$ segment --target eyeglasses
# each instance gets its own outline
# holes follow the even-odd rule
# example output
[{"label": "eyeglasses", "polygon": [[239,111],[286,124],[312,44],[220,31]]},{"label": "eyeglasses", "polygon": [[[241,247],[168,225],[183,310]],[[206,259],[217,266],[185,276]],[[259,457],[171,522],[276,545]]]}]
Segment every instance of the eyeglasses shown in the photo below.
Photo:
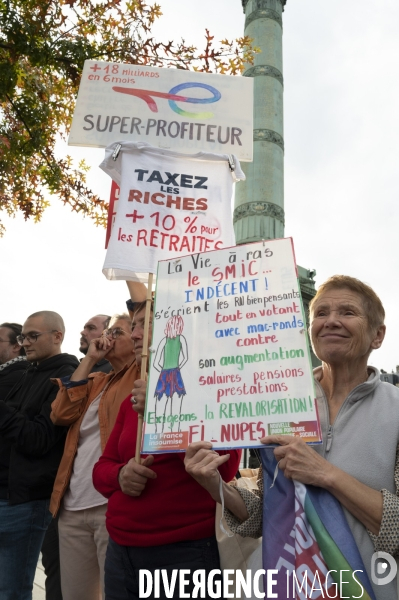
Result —
[{"label": "eyeglasses", "polygon": [[11,343],[10,340],[4,340],[0,339],[0,343]]},{"label": "eyeglasses", "polygon": [[57,330],[52,330],[50,331],[43,332],[39,333],[35,332],[30,332],[30,333],[26,335],[22,334],[17,336],[17,340],[18,344],[22,346],[25,340],[29,343],[33,343],[37,341],[38,337],[46,333],[50,333],[57,332]]},{"label": "eyeglasses", "polygon": [[125,333],[121,328],[117,327],[115,328],[109,329],[105,329],[103,333],[103,334],[107,336],[112,337],[112,339],[115,339],[119,337]]}]

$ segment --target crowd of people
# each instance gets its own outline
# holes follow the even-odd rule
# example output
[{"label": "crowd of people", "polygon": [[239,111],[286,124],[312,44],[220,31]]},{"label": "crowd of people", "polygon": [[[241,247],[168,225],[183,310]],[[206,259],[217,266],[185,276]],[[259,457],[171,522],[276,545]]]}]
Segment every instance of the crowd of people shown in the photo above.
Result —
[{"label": "crowd of people", "polygon": [[[175,569],[212,571],[220,567],[215,531],[215,505],[224,499],[226,519],[231,530],[244,536],[262,536],[263,474],[260,468],[257,491],[231,486],[240,462],[241,451],[215,452],[209,442],[192,443],[186,454],[170,453],[144,456],[139,463],[134,459],[139,414],[143,414],[147,382],[140,377],[143,343],[146,288],[141,284],[129,283],[128,313],[93,316],[83,327],[80,340],[81,360],[61,351],[65,328],[61,315],[48,310],[31,314],[22,325],[6,322],[0,325],[0,599],[5,600],[31,600],[36,565],[41,551],[46,577],[46,600],[127,600],[139,598],[139,570],[165,569],[170,579]],[[310,306],[310,333],[313,350],[323,364],[314,372],[317,405],[323,437],[322,445],[310,447],[302,439],[288,436],[269,436],[260,441],[269,447],[261,452],[273,453],[284,477],[329,490],[340,502],[367,570],[374,551],[385,551],[399,558],[399,389],[380,381],[378,370],[367,364],[371,351],[380,347],[385,336],[384,311],[381,301],[369,286],[351,277],[334,276],[320,287]],[[375,590],[377,600],[392,600],[397,597],[396,581]]]}]

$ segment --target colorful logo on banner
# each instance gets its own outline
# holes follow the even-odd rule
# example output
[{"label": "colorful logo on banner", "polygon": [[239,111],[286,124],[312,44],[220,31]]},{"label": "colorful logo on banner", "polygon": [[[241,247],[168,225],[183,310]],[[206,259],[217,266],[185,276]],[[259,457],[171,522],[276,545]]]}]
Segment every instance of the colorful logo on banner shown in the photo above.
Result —
[{"label": "colorful logo on banner", "polygon": [[[174,87],[167,93],[158,92],[154,91],[134,88],[115,87],[111,88],[116,92],[135,96],[145,101],[152,112],[157,113],[158,107],[154,98],[160,98],[167,99],[170,107],[174,112],[182,116],[195,119],[206,119],[214,117],[214,113],[210,112],[191,112],[183,110],[177,106],[176,102],[196,104],[207,104],[216,102],[221,99],[221,94],[215,87],[201,83],[183,83]],[[210,92],[213,96],[206,98],[198,98],[178,95],[178,92],[188,88],[202,88]]]},{"label": "colorful logo on banner", "polygon": [[274,475],[277,463],[272,450],[261,450],[264,481],[263,529],[263,569],[277,569],[276,584],[273,588],[279,598],[302,600],[321,597],[340,598],[360,598],[364,600],[375,600],[375,596],[359,551],[340,504],[329,492],[321,488],[309,486],[286,479],[280,471],[275,479]]}]

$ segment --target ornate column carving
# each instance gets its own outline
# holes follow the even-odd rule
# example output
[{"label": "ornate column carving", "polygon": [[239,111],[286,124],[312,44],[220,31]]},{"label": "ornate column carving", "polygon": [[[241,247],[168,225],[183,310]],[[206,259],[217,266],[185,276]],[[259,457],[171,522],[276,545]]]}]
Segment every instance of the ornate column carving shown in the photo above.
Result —
[{"label": "ornate column carving", "polygon": [[266,76],[273,77],[279,81],[282,85],[284,84],[283,80],[283,76],[281,72],[276,68],[269,65],[259,65],[248,68],[244,73],[244,76],[249,77]]},{"label": "ornate column carving", "polygon": [[[284,11],[284,8],[286,4],[287,0],[275,0],[280,3],[282,7],[282,11]],[[242,0],[242,4],[244,13],[245,13],[247,4],[249,0]],[[256,4],[259,5],[264,4],[270,0],[255,0]]]},{"label": "ornate column carving", "polygon": [[244,217],[250,216],[254,216],[259,217],[259,216],[270,217],[277,219],[284,225],[285,224],[284,217],[284,210],[280,207],[275,204],[264,202],[249,202],[238,207],[234,210],[233,217],[233,223],[235,223],[239,220]]}]

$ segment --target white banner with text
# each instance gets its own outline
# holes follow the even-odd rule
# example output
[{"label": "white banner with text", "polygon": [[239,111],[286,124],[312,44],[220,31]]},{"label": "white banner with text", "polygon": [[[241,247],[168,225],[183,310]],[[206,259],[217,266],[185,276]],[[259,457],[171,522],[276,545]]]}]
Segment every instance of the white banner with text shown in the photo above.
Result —
[{"label": "white banner with text", "polygon": [[116,141],[143,141],[162,148],[191,153],[201,150],[209,152],[235,154],[241,161],[252,161],[253,151],[253,78],[247,77],[210,74],[177,69],[160,68],[87,60],[84,66],[69,139],[68,145],[105,147]]}]

